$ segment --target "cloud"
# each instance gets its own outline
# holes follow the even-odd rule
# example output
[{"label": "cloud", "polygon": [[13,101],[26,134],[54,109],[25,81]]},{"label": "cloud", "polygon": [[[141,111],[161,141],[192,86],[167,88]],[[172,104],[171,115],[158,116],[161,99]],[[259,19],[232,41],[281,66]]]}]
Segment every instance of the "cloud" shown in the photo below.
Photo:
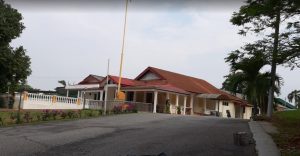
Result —
[{"label": "cloud", "polygon": [[[217,87],[221,87],[224,75],[228,74],[229,68],[224,59],[228,52],[237,49],[245,43],[253,41],[256,37],[244,37],[237,35],[238,28],[230,24],[229,20],[233,11],[237,10],[238,6],[234,5],[225,9],[216,11],[212,9],[200,9],[191,5],[192,3],[184,3],[182,7],[175,6],[165,3],[167,9],[156,11],[156,9],[136,10],[137,4],[129,7],[124,60],[124,69],[123,73],[125,77],[134,78],[144,69],[148,66],[152,66],[201,78],[210,82]],[[24,45],[32,59],[32,68],[33,72],[29,79],[29,83],[34,87],[48,90],[54,88],[58,85],[57,80],[64,80],[76,83],[89,74],[106,75],[107,60],[109,57],[111,63],[110,74],[118,75],[124,15],[121,3],[114,7],[121,8],[117,11],[105,10],[93,10],[89,11],[79,10],[65,10],[61,9],[57,11],[49,9],[44,10],[29,10],[19,5],[19,10],[23,15],[26,28],[20,38],[14,41],[13,45]],[[300,87],[293,78],[285,78],[289,81],[285,83],[288,88],[283,88],[284,96],[289,90],[296,89],[291,87]],[[286,73],[285,69],[278,72]],[[294,75],[299,77],[299,72]]]}]

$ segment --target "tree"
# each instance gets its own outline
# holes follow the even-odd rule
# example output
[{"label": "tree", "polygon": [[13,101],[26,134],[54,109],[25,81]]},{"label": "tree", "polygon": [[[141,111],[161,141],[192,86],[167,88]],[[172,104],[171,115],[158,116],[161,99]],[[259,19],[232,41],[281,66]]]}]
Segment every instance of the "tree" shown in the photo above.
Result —
[{"label": "tree", "polygon": [[297,108],[300,109],[300,90],[296,90],[292,91],[292,92],[288,94],[288,98],[289,102],[292,102],[294,99]]},{"label": "tree", "polygon": [[64,80],[60,80],[57,82],[63,85],[63,87],[66,87],[66,81]]},{"label": "tree", "polygon": [[[268,46],[266,50],[269,54],[271,60],[269,64],[271,67],[271,79],[269,91],[268,104],[268,111],[267,115],[270,116],[272,115],[274,94],[275,81],[276,75],[276,67],[278,64],[287,65],[292,69],[295,67],[299,67],[300,49],[300,39],[299,35],[300,31],[299,19],[300,9],[300,0],[247,0],[245,5],[241,6],[239,12],[234,12],[232,17],[230,21],[235,25],[244,27],[238,33],[242,35],[246,35],[250,32],[254,33],[261,36]],[[285,29],[280,29],[285,26]]]},{"label": "tree", "polygon": [[[226,79],[223,83],[223,89],[229,91],[234,94],[239,93],[243,94],[247,99],[250,102],[254,105],[255,110],[257,110],[257,105],[261,108],[263,113],[266,113],[267,107],[266,109],[267,96],[269,89],[271,78],[270,72],[261,73],[260,71],[268,62],[268,56],[265,52],[266,47],[262,40],[253,44],[248,44],[241,48],[241,50],[237,50],[230,53],[224,60],[229,63],[231,68],[231,73],[226,76],[225,75]],[[282,84],[282,79],[278,76],[276,76],[276,85],[275,90],[278,95],[280,92],[280,87]],[[254,112],[255,116],[257,112]]]},{"label": "tree", "polygon": [[15,38],[19,37],[25,27],[21,21],[22,20],[22,16],[17,10],[13,8],[8,4],[7,4],[2,0],[0,0],[0,52],[1,50],[0,57],[0,92],[6,91],[8,82],[11,83],[11,92],[15,91],[20,81],[25,82],[27,78],[31,73],[30,64],[31,64],[29,56],[26,55],[26,50],[22,46],[15,48],[10,47],[9,43]]}]

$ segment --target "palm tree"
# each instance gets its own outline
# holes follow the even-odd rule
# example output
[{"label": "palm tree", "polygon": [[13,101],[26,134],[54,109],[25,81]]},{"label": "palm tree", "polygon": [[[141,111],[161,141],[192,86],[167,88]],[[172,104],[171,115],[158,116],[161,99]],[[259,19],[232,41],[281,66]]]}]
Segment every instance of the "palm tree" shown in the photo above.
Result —
[{"label": "palm tree", "polygon": [[288,94],[288,98],[289,102],[292,102],[294,99],[297,108],[300,109],[300,90],[296,90],[292,91],[292,92]]},{"label": "palm tree", "polygon": [[[229,54],[229,55],[225,60],[230,63],[231,69],[231,73],[224,77],[227,79],[223,82],[223,86],[222,88],[233,93],[242,93],[246,97],[249,102],[253,104],[256,111],[254,111],[254,115],[258,114],[257,113],[257,105],[261,108],[263,113],[266,113],[267,109],[267,97],[271,82],[271,75],[269,72],[261,73],[260,70],[267,64],[268,64],[266,56],[263,49],[259,50],[255,49],[256,47],[250,45],[243,50],[251,50],[253,55],[249,56],[242,55],[240,51],[235,51]],[[275,90],[279,95],[280,87],[282,84],[282,79],[278,76],[276,76],[276,88]]]}]

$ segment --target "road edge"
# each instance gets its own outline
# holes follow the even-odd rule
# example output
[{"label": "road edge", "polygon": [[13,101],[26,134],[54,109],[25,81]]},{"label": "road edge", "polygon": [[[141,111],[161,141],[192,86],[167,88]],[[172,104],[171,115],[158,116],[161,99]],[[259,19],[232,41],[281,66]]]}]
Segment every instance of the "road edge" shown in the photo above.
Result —
[{"label": "road edge", "polygon": [[249,122],[248,122],[250,129],[253,134],[253,139],[254,139],[256,143],[255,147],[259,156],[279,156],[281,155],[279,150],[271,137],[263,128],[257,121],[251,121]]}]

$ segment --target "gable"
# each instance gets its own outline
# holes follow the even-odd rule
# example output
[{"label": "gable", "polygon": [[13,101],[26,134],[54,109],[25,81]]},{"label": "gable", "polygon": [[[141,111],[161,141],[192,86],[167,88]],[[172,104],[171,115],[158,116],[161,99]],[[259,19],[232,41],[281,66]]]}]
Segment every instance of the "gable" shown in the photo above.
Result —
[{"label": "gable", "polygon": [[147,81],[150,80],[159,80],[160,78],[161,77],[157,76],[158,75],[150,71],[149,71],[143,75],[139,80]]},{"label": "gable", "polygon": [[95,75],[90,75],[87,77],[78,84],[96,84],[100,83],[100,76],[98,77],[93,76]]}]

